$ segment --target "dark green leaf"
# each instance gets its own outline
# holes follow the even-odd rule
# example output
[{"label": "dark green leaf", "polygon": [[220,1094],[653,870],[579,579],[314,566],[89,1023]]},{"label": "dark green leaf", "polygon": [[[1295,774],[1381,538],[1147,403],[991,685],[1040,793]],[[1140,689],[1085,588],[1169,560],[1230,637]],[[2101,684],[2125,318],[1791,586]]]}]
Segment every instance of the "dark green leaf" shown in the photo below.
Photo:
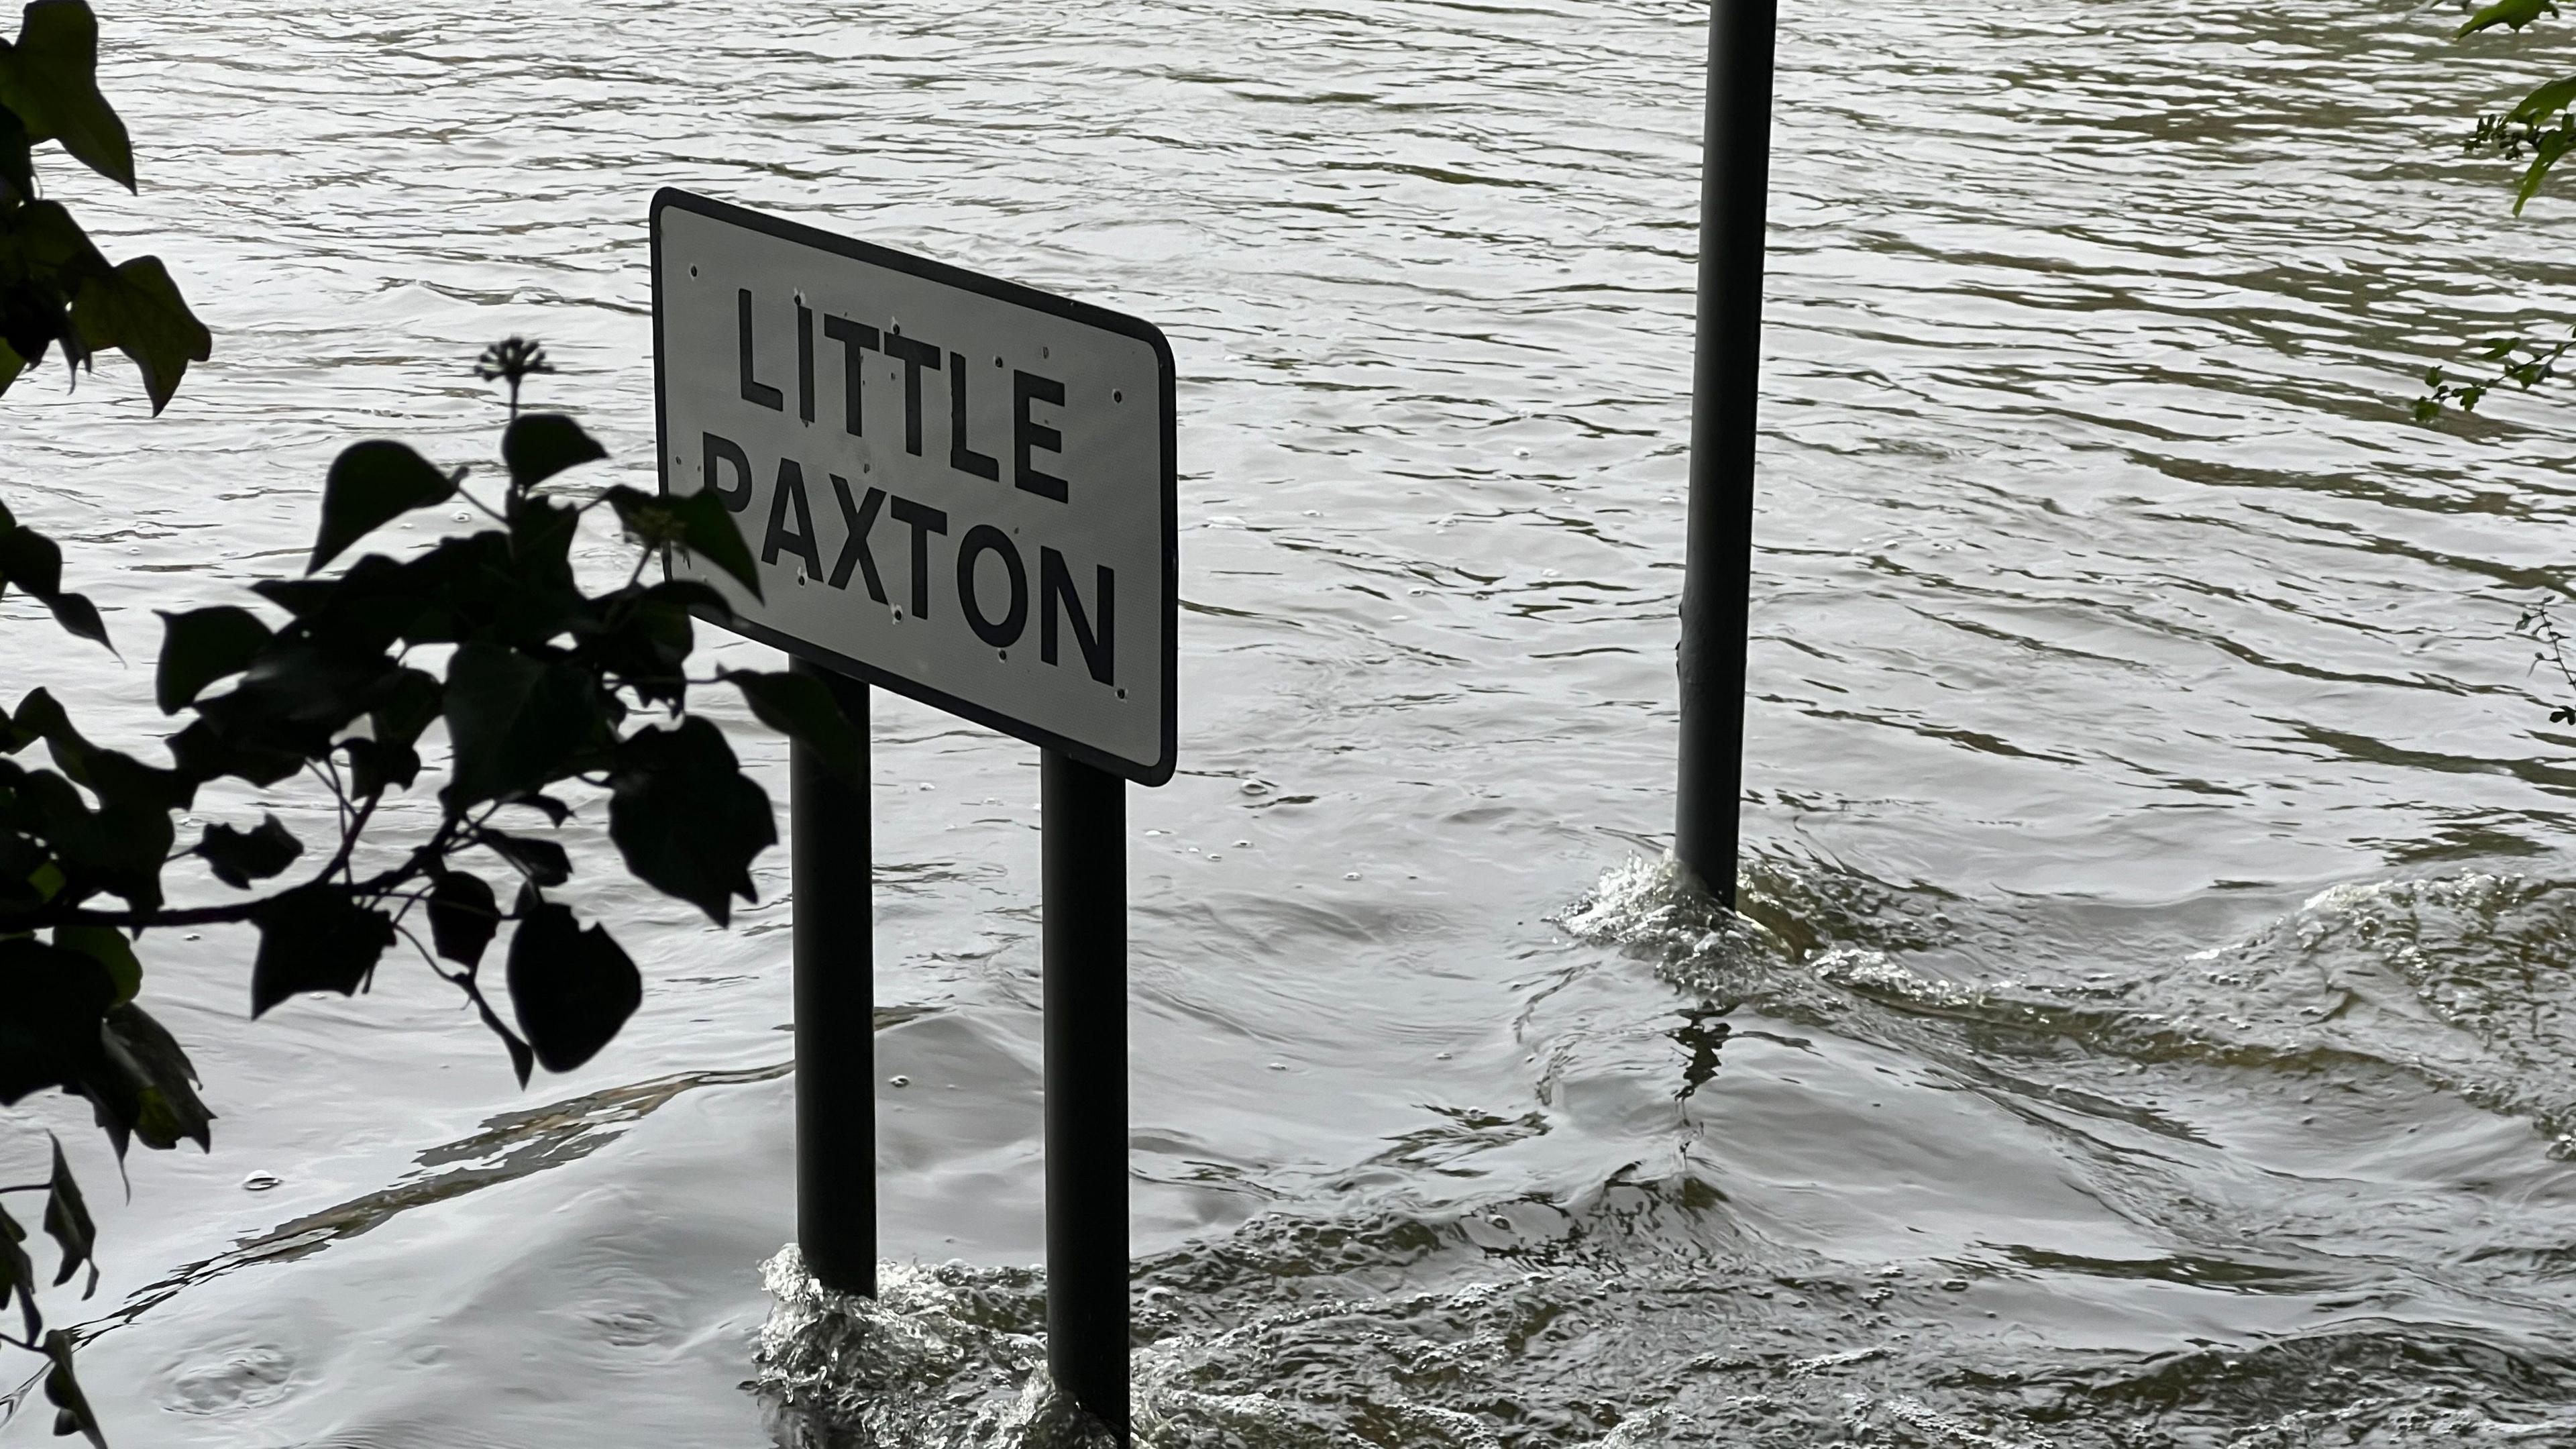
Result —
[{"label": "dark green leaf", "polygon": [[[157,909],[161,900],[159,877],[170,848],[172,828],[163,782],[178,777],[147,770],[115,752],[98,751],[89,758],[89,779],[107,799],[93,812],[68,778],[49,770],[22,771],[15,785],[17,815],[39,826],[60,868],[65,901],[75,902],[102,891],[122,896],[138,909]],[[56,740],[57,759],[74,757]]]},{"label": "dark green leaf", "polygon": [[38,1282],[32,1259],[23,1246],[26,1236],[25,1230],[6,1212],[5,1207],[0,1207],[0,1312],[5,1312],[12,1296],[19,1299],[25,1324],[25,1337],[32,1342],[41,1330],[42,1322],[35,1296]]},{"label": "dark green leaf", "polygon": [[455,482],[405,444],[374,439],[350,446],[333,462],[326,481],[320,530],[307,570],[309,574],[323,567],[358,539],[404,512],[444,502],[454,494]]},{"label": "dark green leaf", "polygon": [[77,1433],[85,1435],[96,1449],[107,1449],[106,1441],[94,1414],[74,1377],[73,1364],[74,1341],[65,1330],[55,1329],[46,1334],[43,1351],[51,1364],[44,1380],[47,1399],[56,1406],[55,1435],[61,1437]]},{"label": "dark green leaf", "polygon": [[361,737],[351,737],[340,741],[339,748],[350,760],[350,789],[355,797],[363,798],[379,794],[390,788],[411,786],[423,764],[417,752],[408,745],[385,743]]},{"label": "dark green leaf", "polygon": [[295,993],[328,990],[349,996],[357,991],[396,936],[393,920],[383,912],[358,905],[343,889],[317,884],[290,890],[262,908],[255,920],[261,935],[253,966],[252,1001],[254,1018]]},{"label": "dark green leaf", "polygon": [[570,805],[556,797],[541,793],[515,797],[509,804],[532,809],[545,816],[551,824],[559,828],[575,813]]},{"label": "dark green leaf", "polygon": [[472,642],[459,646],[450,664],[443,704],[454,752],[450,783],[442,793],[451,809],[538,789],[555,777],[571,756],[605,732],[598,693],[584,670],[561,662],[541,663],[517,651],[494,644]]},{"label": "dark green leaf", "polygon": [[2576,141],[2576,135],[2562,129],[2543,133],[2534,144],[2534,158],[2518,185],[2513,209],[2514,215],[2519,215],[2528,201],[2539,189],[2552,169]]},{"label": "dark green leaf", "polygon": [[851,783],[866,784],[867,741],[849,721],[827,685],[812,676],[790,672],[760,673],[719,669],[719,678],[739,688],[756,717],[808,750],[830,770]]},{"label": "dark green leaf", "polygon": [[127,1133],[140,1137],[152,1150],[169,1150],[182,1140],[191,1140],[208,1150],[212,1115],[194,1091],[195,1074],[186,1054],[169,1032],[137,1005],[129,1002],[108,1011],[102,1033],[105,1060],[101,1069],[79,1084],[122,1157]]},{"label": "dark green leaf", "polygon": [[2502,24],[2517,31],[2544,14],[2557,14],[2556,6],[2551,0],[2496,0],[2476,12],[2455,33],[2456,39]]},{"label": "dark green leaf", "polygon": [[[54,274],[58,282],[75,282],[78,278],[106,273],[113,270],[68,209],[56,201],[31,201],[17,208],[9,230],[18,259],[33,272]],[[59,337],[75,363],[82,360],[77,338],[66,334]],[[12,342],[31,362],[42,355]]]},{"label": "dark green leaf", "polygon": [[80,285],[70,315],[84,348],[94,353],[112,346],[124,352],[140,369],[156,416],[174,396],[190,361],[204,361],[211,355],[211,334],[190,310],[159,258],[147,256],[120,263],[113,271],[93,274]]},{"label": "dark green leaf", "polygon": [[758,599],[762,590],[750,550],[721,500],[709,491],[683,496],[646,494],[631,488],[617,487],[606,494],[628,532],[650,547],[678,546],[727,573]]},{"label": "dark green leaf", "polygon": [[577,536],[579,509],[541,497],[523,497],[513,500],[508,511],[513,552],[522,571],[536,571],[539,577],[568,589],[574,587],[567,561],[572,540]]},{"label": "dark green leaf", "polygon": [[409,745],[417,740],[427,725],[438,717],[442,704],[443,689],[438,678],[418,669],[404,668],[384,684],[371,712],[375,738],[381,742]]},{"label": "dark green leaf", "polygon": [[26,695],[9,725],[6,743],[19,748],[29,736],[45,739],[53,758],[69,779],[94,791],[104,804],[132,813],[184,808],[193,797],[193,785],[181,774],[145,766],[120,752],[98,748],[82,737],[49,691],[39,688]]},{"label": "dark green leaf", "polygon": [[494,892],[482,878],[461,872],[447,871],[438,874],[427,905],[433,940],[438,955],[471,968],[476,966],[499,927],[500,916]]},{"label": "dark green leaf", "polygon": [[130,142],[124,127],[96,86],[97,24],[85,0],[34,0],[26,6],[14,53],[0,52],[0,104],[21,118],[30,142],[57,139],[76,160],[131,191],[136,188]]},{"label": "dark green leaf", "polygon": [[692,554],[726,572],[757,599],[763,596],[753,557],[730,512],[711,490],[671,500],[670,507],[681,528],[681,545]]},{"label": "dark green leaf", "polygon": [[552,1072],[567,1072],[583,1064],[614,1037],[641,1001],[641,976],[625,952],[598,926],[578,928],[569,907],[540,903],[520,922],[514,934],[507,962],[507,978],[515,1015],[539,1062]]},{"label": "dark green leaf", "polygon": [[48,1187],[49,1194],[44,1220],[45,1231],[55,1239],[63,1256],[53,1286],[67,1283],[84,1262],[91,1268],[84,1298],[94,1293],[99,1275],[93,1255],[96,1230],[58,1140],[52,1142],[52,1172]]},{"label": "dark green leaf", "polygon": [[614,485],[601,494],[617,514],[624,530],[631,539],[650,548],[658,548],[679,542],[679,525],[669,510],[667,496],[647,492],[625,485]]},{"label": "dark green leaf", "polygon": [[45,1088],[72,1085],[98,1066],[102,1052],[100,1023],[115,1001],[118,987],[107,967],[91,956],[24,937],[0,940],[0,1105],[11,1104]]},{"label": "dark green leaf", "polygon": [[[83,760],[86,777],[82,782],[95,792],[106,806],[130,813],[144,813],[186,808],[193,797],[194,785],[178,772],[145,766],[120,752],[91,748]],[[166,847],[168,832],[167,823],[153,829],[156,844]]]},{"label": "dark green leaf", "polygon": [[4,394],[13,381],[22,373],[27,364],[9,344],[5,338],[0,338],[0,394]]},{"label": "dark green leaf", "polygon": [[608,677],[633,690],[648,704],[659,702],[677,711],[686,701],[686,661],[696,642],[693,619],[679,602],[638,589],[628,589],[597,600],[575,627],[578,657]]},{"label": "dark green leaf", "polygon": [[669,602],[720,622],[731,620],[735,616],[732,607],[720,592],[708,585],[691,579],[671,579],[647,587],[643,591],[645,597],[656,601]]},{"label": "dark green leaf", "polygon": [[[37,884],[40,873],[53,871],[59,879],[58,869],[52,865],[52,853],[45,843],[16,829],[0,826],[0,912],[28,911],[44,903],[48,896]],[[0,767],[0,785],[5,785],[10,773],[6,767]]]},{"label": "dark green leaf", "polygon": [[59,759],[62,747],[67,745],[79,754],[85,755],[89,748],[70,724],[67,713],[47,689],[38,686],[23,697],[12,719],[13,752],[36,739],[43,739],[54,745]]},{"label": "dark green leaf", "polygon": [[749,873],[750,860],[776,840],[767,794],[742,774],[720,731],[705,719],[692,716],[675,728],[643,730],[619,744],[612,769],[611,834],[632,873],[654,887],[698,906],[720,925],[729,921],[730,896],[757,899]]},{"label": "dark green leaf", "polygon": [[329,606],[342,586],[343,580],[331,579],[298,578],[261,580],[251,585],[252,590],[283,608],[299,622],[313,619]]},{"label": "dark green leaf", "polygon": [[515,835],[487,828],[478,833],[477,842],[489,848],[517,869],[532,883],[541,888],[560,886],[570,879],[571,870],[567,853],[560,844],[539,838]]},{"label": "dark green leaf", "polygon": [[59,546],[49,538],[22,524],[0,533],[0,581],[19,588],[40,600],[53,598],[60,590],[61,552]]},{"label": "dark green leaf", "polygon": [[98,748],[81,736],[50,692],[39,687],[23,699],[9,728],[10,742],[19,744],[30,735],[42,738],[66,776],[96,793],[104,804],[134,812],[184,808],[193,797],[193,785],[177,772],[147,767],[120,752]]},{"label": "dark green leaf", "polygon": [[273,814],[264,814],[261,824],[248,832],[220,823],[207,826],[194,853],[204,857],[216,878],[237,889],[249,889],[251,882],[282,874],[303,851],[302,845]]},{"label": "dark green leaf", "polygon": [[120,657],[105,628],[102,617],[93,602],[84,595],[64,592],[44,601],[59,625],[75,636],[98,643]]},{"label": "dark green leaf", "polygon": [[165,635],[156,675],[156,702],[165,714],[173,714],[195,700],[208,684],[247,669],[256,653],[272,638],[272,630],[248,611],[234,606],[217,606],[180,613],[161,612]]},{"label": "dark green leaf", "polygon": [[2508,119],[2513,122],[2536,125],[2546,121],[2576,100],[2576,77],[2568,77],[2546,83],[2534,89],[2510,112]]},{"label": "dark green leaf", "polygon": [[514,483],[521,488],[533,487],[567,468],[606,457],[605,450],[569,416],[553,413],[522,414],[509,424],[502,442],[502,455]]},{"label": "dark green leaf", "polygon": [[203,781],[230,775],[260,786],[272,785],[302,770],[305,758],[301,751],[263,741],[234,739],[202,718],[171,738],[168,745],[181,773]]},{"label": "dark green leaf", "polygon": [[271,735],[319,757],[333,736],[368,712],[396,682],[397,667],[381,653],[386,636],[374,635],[354,648],[328,647],[311,636],[332,626],[292,630],[263,647],[229,693],[195,701],[198,714],[230,732]]},{"label": "dark green leaf", "polygon": [[89,955],[107,969],[115,986],[114,1005],[130,1001],[140,992],[142,967],[127,937],[112,927],[86,925],[63,925],[55,928],[54,941],[57,946]]},{"label": "dark green leaf", "polygon": [[45,603],[60,625],[75,636],[89,639],[115,651],[95,604],[85,596],[60,590],[61,555],[58,544],[33,529],[0,520],[0,585],[13,584]]},{"label": "dark green leaf", "polygon": [[[26,196],[34,194],[35,188],[30,139],[20,119],[4,105],[0,105],[0,202],[4,202],[13,195]],[[0,391],[5,391],[9,374],[0,369]],[[5,362],[0,360],[0,368],[5,368]]]}]

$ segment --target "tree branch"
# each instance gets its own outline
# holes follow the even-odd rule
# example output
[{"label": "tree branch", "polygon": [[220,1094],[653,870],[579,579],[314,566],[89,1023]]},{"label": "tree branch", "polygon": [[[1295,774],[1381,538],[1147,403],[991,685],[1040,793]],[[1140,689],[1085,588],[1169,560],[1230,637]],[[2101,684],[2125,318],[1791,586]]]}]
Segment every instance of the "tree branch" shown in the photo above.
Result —
[{"label": "tree branch", "polygon": [[[303,885],[267,896],[215,906],[121,911],[49,906],[0,916],[0,934],[14,934],[63,925],[88,925],[135,929],[153,929],[192,925],[248,923],[290,891],[329,884],[332,874],[343,871],[357,836],[353,833],[330,864]],[[431,858],[448,847],[453,816],[429,842],[415,849],[402,863],[361,881],[350,877],[346,887],[353,896],[382,896],[426,870]],[[379,797],[370,797],[366,808],[370,813]]]}]

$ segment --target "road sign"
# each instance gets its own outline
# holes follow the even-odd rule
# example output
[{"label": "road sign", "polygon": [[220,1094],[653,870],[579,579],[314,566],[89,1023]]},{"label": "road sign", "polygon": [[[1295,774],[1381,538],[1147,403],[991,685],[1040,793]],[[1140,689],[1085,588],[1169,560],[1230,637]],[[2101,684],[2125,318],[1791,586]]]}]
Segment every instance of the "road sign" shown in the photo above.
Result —
[{"label": "road sign", "polygon": [[[666,188],[653,201],[651,229],[660,471],[666,493],[714,492],[734,514],[760,570],[761,598],[684,556],[671,566],[726,593],[741,631],[790,651],[833,692],[867,744],[867,681],[1041,744],[1048,1365],[1056,1381],[1129,1443],[1125,785],[1165,783],[1174,764],[1177,588],[1174,364],[1160,331],[1136,319]],[[839,1291],[872,1294],[875,1280],[871,828],[865,769],[839,776],[801,744],[792,751],[799,1238],[816,1277]]]},{"label": "road sign", "polygon": [[712,568],[680,557],[672,570],[725,591],[744,632],[811,661],[932,704],[1147,786],[1165,782],[1175,766],[1177,604],[1175,370],[1169,346],[1151,323],[673,189],[655,195],[651,230],[660,472],[666,493],[715,492],[731,510],[761,572],[760,601]]}]

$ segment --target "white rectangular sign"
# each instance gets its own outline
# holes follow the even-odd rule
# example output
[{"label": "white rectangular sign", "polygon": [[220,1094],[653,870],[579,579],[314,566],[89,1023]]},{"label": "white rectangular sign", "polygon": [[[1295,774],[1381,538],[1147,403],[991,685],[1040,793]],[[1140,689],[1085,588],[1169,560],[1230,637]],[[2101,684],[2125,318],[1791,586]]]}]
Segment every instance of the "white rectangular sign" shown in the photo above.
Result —
[{"label": "white rectangular sign", "polygon": [[1144,321],[667,188],[651,208],[655,353],[662,489],[680,496],[712,488],[733,513],[762,578],[759,601],[710,566],[679,557],[672,571],[723,590],[749,636],[1151,786],[1174,769],[1177,600],[1175,370],[1162,333]]}]

